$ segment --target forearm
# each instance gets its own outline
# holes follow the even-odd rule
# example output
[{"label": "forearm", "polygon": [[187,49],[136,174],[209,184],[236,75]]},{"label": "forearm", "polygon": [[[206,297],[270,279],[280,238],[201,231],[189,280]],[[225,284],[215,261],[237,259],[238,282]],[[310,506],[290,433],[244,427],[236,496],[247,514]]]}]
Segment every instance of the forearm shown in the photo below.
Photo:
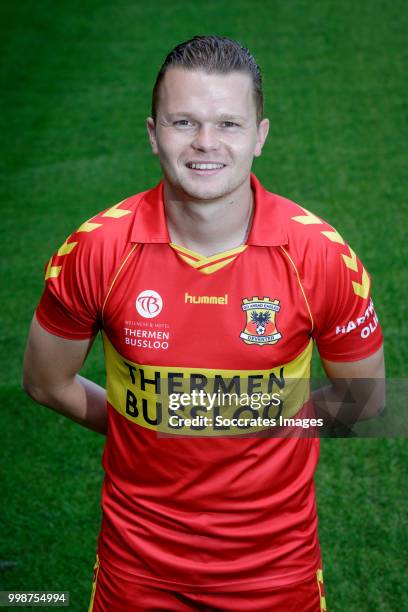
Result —
[{"label": "forearm", "polygon": [[378,379],[357,379],[332,380],[332,384],[314,391],[312,395],[317,416],[324,419],[325,424],[329,426],[335,422],[346,425],[351,425],[359,421],[367,420],[378,416],[384,407],[385,403],[385,380],[380,378]]},{"label": "forearm", "polygon": [[90,380],[78,375],[76,375],[71,381],[64,385],[42,389],[24,385],[25,390],[33,400],[58,412],[83,426],[102,434],[106,434],[107,422],[106,395],[106,390]]}]

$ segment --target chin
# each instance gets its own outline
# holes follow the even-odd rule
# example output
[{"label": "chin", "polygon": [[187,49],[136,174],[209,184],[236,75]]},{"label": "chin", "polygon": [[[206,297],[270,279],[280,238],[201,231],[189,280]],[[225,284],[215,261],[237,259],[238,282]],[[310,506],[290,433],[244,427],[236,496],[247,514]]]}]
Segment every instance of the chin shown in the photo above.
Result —
[{"label": "chin", "polygon": [[231,190],[229,185],[212,185],[214,186],[206,185],[195,185],[185,182],[187,183],[181,183],[180,186],[183,192],[189,197],[193,199],[212,200],[217,199],[223,197],[228,194]]},{"label": "chin", "polygon": [[222,197],[228,193],[223,191],[217,190],[203,189],[201,190],[186,190],[185,192],[187,196],[193,199],[202,200],[214,200]]}]

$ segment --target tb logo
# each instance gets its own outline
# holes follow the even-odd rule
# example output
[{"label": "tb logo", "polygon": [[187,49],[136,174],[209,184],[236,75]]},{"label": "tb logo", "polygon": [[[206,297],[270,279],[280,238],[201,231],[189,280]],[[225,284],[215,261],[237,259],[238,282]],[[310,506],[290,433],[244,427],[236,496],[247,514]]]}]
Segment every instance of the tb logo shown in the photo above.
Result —
[{"label": "tb logo", "polygon": [[160,314],[163,307],[163,301],[160,295],[156,292],[152,290],[145,290],[140,293],[136,299],[135,304],[137,312],[144,318],[153,318]]}]

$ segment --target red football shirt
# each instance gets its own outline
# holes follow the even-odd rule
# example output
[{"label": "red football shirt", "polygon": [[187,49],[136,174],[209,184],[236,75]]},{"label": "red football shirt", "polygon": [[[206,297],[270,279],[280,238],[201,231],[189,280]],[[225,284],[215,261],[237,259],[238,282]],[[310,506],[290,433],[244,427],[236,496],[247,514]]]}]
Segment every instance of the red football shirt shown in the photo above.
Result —
[{"label": "red football shirt", "polygon": [[[319,440],[311,437],[290,438],[247,435],[260,428],[246,429],[227,420],[218,421],[220,410],[215,403],[210,411],[191,405],[170,410],[166,398],[186,392],[253,394],[262,391],[283,393],[283,404],[266,406],[257,412],[246,405],[236,406],[228,414],[235,417],[308,415],[308,387],[301,383],[290,392],[290,381],[309,381],[313,340],[323,358],[335,361],[363,360],[382,345],[382,335],[369,293],[370,278],[355,254],[333,228],[297,204],[269,192],[252,176],[255,206],[253,223],[246,245],[208,258],[170,243],[164,212],[162,185],[128,199],[89,220],[71,235],[47,264],[45,289],[36,316],[46,330],[68,339],[85,339],[102,329],[107,373],[108,431],[103,457],[105,473],[102,500],[103,519],[98,548],[101,563],[129,579],[177,590],[237,591],[295,584],[314,575],[320,558],[313,476],[318,459]],[[208,415],[206,426],[193,425],[193,417]],[[178,425],[183,417],[192,419],[183,428]]]}]

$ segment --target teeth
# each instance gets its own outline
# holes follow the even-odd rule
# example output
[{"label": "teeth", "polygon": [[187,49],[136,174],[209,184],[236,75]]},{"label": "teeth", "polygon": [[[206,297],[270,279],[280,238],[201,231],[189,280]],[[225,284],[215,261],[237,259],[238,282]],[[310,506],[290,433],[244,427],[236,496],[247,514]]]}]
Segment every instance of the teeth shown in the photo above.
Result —
[{"label": "teeth", "polygon": [[219,169],[224,167],[224,164],[216,163],[191,163],[187,165],[193,169],[204,170],[210,170]]}]

